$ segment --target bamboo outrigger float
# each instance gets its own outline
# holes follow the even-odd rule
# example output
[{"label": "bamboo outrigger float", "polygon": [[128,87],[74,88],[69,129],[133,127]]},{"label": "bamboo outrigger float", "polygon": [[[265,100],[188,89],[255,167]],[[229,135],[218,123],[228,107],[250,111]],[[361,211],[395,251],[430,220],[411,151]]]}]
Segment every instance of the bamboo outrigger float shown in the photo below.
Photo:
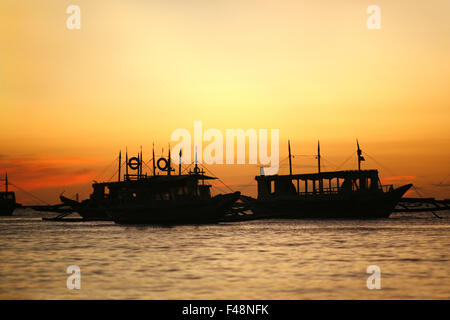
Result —
[{"label": "bamboo outrigger float", "polygon": [[434,198],[402,198],[394,212],[425,212],[446,211],[450,211],[450,199],[438,200]]}]

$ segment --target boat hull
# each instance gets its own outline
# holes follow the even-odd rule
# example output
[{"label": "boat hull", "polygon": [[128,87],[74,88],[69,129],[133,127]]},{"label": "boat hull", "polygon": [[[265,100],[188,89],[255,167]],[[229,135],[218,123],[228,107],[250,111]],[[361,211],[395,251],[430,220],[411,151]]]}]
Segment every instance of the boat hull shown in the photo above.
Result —
[{"label": "boat hull", "polygon": [[157,201],[146,204],[124,205],[112,207],[108,209],[108,213],[115,222],[121,224],[168,224],[172,225],[185,224],[207,224],[220,222],[231,207],[238,199],[240,195],[239,191],[231,194],[219,195],[207,200],[193,200],[184,202],[178,201]]},{"label": "boat hull", "polygon": [[7,205],[2,205],[0,208],[0,216],[12,216],[16,206],[13,203],[12,205],[6,204]]},{"label": "boat hull", "polygon": [[84,220],[89,221],[110,221],[111,219],[107,212],[107,208],[103,206],[97,204],[93,204],[90,200],[85,200],[87,201],[80,202],[67,198],[61,195],[60,198],[61,202],[68,206],[72,208],[73,211],[78,213]]},{"label": "boat hull", "polygon": [[80,208],[75,211],[86,221],[110,221],[112,220],[110,216],[108,214],[105,208],[92,208],[88,207],[86,208]]},{"label": "boat hull", "polygon": [[328,195],[300,196],[279,197],[275,199],[255,200],[252,205],[252,211],[256,214],[272,218],[292,219],[367,219],[388,218],[401,198],[412,185],[406,185],[388,192],[374,192]]}]

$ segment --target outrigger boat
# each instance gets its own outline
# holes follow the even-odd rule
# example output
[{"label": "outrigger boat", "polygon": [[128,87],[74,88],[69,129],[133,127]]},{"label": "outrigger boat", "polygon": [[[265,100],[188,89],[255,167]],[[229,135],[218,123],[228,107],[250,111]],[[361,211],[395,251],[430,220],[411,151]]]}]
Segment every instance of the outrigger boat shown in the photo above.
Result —
[{"label": "outrigger boat", "polygon": [[377,170],[361,170],[361,161],[365,160],[357,141],[358,170],[322,172],[320,164],[320,144],[318,144],[318,173],[292,174],[292,168],[290,143],[288,143],[290,173],[286,175],[256,176],[258,191],[257,199],[245,197],[246,201],[250,204],[254,214],[274,218],[288,218],[292,219],[305,218],[315,219],[319,218],[342,219],[357,219],[388,218],[401,198],[413,184],[407,184],[395,189],[392,185],[381,185]]},{"label": "outrigger boat", "polygon": [[0,192],[0,216],[11,216],[17,205],[16,202],[15,197],[15,193],[10,191],[8,191],[8,177],[6,172],[4,180],[3,178],[2,180],[5,181],[5,190],[4,192]]},{"label": "outrigger boat", "polygon": [[[220,222],[240,196],[240,192],[211,196],[210,190],[211,186],[204,181],[217,179],[205,174],[198,166],[196,161],[194,169],[187,174],[181,174],[181,161],[178,175],[172,175],[170,152],[168,158],[158,158],[157,165],[159,170],[168,174],[160,175],[156,173],[155,157],[153,151],[153,175],[149,176],[143,173],[142,151],[137,157],[128,158],[128,152],[126,156],[126,172],[122,181],[121,172],[121,153],[119,153],[119,161],[118,180],[114,182],[93,183],[93,192],[89,199],[80,202],[60,196],[61,201],[65,204],[70,206],[86,220],[111,220],[121,224],[198,224]],[[134,174],[129,174],[129,169],[134,170]]]}]

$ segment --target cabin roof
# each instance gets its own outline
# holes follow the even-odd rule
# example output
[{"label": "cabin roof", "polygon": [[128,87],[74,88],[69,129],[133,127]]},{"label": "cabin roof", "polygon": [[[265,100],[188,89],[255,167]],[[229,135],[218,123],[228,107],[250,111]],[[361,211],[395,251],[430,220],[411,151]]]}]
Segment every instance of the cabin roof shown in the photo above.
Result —
[{"label": "cabin roof", "polygon": [[162,175],[150,176],[145,178],[141,178],[137,180],[131,180],[108,182],[95,182],[94,185],[101,186],[101,185],[106,186],[111,186],[123,184],[145,184],[149,183],[153,185],[157,185],[160,183],[164,184],[171,183],[177,183],[189,180],[213,180],[218,178],[201,174],[189,174],[187,175]]},{"label": "cabin roof", "polygon": [[345,178],[351,178],[376,177],[378,176],[378,170],[347,170],[345,171],[337,171],[316,173],[304,174],[282,175],[258,176],[254,177],[258,181],[263,181],[286,180],[318,180],[322,179]]}]

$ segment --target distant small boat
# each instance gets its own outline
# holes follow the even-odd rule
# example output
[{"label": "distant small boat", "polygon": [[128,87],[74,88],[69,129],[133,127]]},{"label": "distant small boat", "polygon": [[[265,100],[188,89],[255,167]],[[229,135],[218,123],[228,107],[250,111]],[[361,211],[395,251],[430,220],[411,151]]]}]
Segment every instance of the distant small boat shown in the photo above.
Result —
[{"label": "distant small boat", "polygon": [[318,145],[318,173],[292,174],[291,155],[289,143],[289,161],[290,175],[273,175],[269,176],[261,175],[255,177],[258,187],[258,199],[246,198],[255,214],[272,218],[296,219],[300,218],[315,219],[361,219],[388,218],[402,197],[410,188],[413,184],[408,184],[395,189],[392,185],[385,186],[381,185],[377,170],[361,170],[362,153],[357,142],[358,170],[322,172],[320,165],[320,145]]},{"label": "distant small boat", "polygon": [[8,191],[8,177],[6,172],[5,177],[5,178],[0,180],[1,181],[5,181],[5,190],[4,192],[0,192],[0,216],[11,216],[17,205],[16,202],[15,197],[15,193],[10,191]]}]

